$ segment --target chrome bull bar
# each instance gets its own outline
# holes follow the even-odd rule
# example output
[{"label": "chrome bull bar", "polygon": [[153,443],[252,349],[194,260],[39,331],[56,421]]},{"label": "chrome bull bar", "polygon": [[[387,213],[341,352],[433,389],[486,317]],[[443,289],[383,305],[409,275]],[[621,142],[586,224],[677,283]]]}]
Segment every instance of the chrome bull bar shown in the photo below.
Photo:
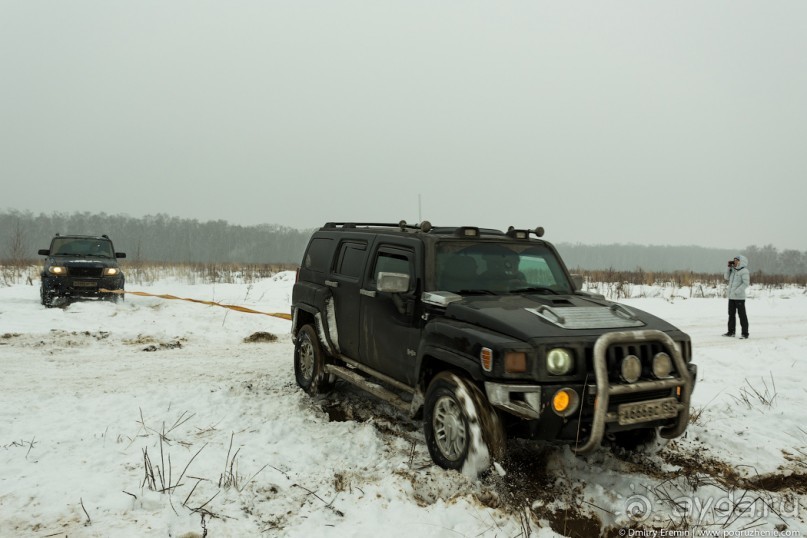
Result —
[{"label": "chrome bull bar", "polygon": [[[608,413],[608,409],[610,396],[680,387],[681,391],[679,403],[677,404],[678,412],[675,424],[660,429],[660,435],[665,438],[673,438],[682,434],[686,429],[689,418],[690,403],[693,381],[679,348],[669,335],[657,330],[639,330],[635,331],[610,332],[598,337],[594,347],[593,358],[596,387],[596,397],[591,432],[586,443],[571,449],[577,454],[586,454],[592,451],[601,443],[607,423],[619,421],[617,413]],[[671,354],[678,376],[676,378],[610,386],[608,379],[608,373],[606,361],[606,352],[609,346],[616,344],[626,344],[647,342],[651,341],[659,342],[666,346]]]}]

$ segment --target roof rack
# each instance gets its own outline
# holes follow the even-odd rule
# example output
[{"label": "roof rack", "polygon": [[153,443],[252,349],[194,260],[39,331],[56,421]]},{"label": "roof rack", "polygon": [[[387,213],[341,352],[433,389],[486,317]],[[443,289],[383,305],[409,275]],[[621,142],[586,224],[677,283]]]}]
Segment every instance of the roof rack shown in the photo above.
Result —
[{"label": "roof rack", "polygon": [[327,222],[322,229],[356,229],[359,227],[368,227],[395,228],[401,231],[412,230],[420,231],[425,233],[453,235],[460,237],[479,237],[483,235],[506,236],[518,239],[528,239],[531,233],[535,235],[539,238],[544,235],[544,229],[541,227],[531,230],[517,230],[510,225],[506,233],[500,230],[487,228],[479,228],[470,226],[452,227],[433,227],[429,221],[423,221],[418,224],[408,224],[403,219],[397,223],[353,222]]},{"label": "roof rack", "polygon": [[397,228],[403,231],[407,229],[420,230],[422,225],[407,224],[406,221],[401,220],[399,223],[382,223],[360,222],[327,222],[324,226],[324,228],[340,228],[349,229],[356,228],[360,226],[367,227],[384,227]]},{"label": "roof rack", "polygon": [[484,235],[490,235],[503,236],[506,234],[500,230],[488,228],[480,228],[465,226],[458,227],[444,226],[440,227],[434,227],[429,231],[436,234],[453,235],[461,237],[476,237]]}]

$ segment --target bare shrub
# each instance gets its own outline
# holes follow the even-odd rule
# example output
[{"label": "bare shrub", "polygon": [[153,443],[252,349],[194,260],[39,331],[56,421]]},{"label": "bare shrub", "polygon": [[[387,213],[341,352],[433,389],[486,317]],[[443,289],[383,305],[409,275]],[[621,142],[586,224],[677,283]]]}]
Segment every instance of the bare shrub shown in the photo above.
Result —
[{"label": "bare shrub", "polygon": [[770,380],[770,387],[764,378],[761,378],[761,386],[753,386],[746,377],[745,381],[746,385],[741,387],[738,395],[730,395],[738,404],[742,404],[750,410],[756,406],[770,408],[774,406],[777,394],[773,377],[771,373]]}]

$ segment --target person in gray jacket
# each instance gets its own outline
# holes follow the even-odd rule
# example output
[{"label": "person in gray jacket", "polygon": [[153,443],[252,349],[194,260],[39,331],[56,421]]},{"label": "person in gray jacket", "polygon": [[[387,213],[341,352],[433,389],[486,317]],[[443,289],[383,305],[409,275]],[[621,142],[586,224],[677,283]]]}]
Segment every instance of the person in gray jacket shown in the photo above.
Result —
[{"label": "person in gray jacket", "polygon": [[724,276],[728,283],[727,293],[729,301],[728,310],[728,332],[722,336],[732,337],[735,336],[736,326],[736,314],[739,315],[741,327],[741,338],[746,340],[749,336],[749,326],[745,306],[746,290],[750,283],[750,273],[748,269],[748,261],[745,256],[739,255],[729,261]]}]

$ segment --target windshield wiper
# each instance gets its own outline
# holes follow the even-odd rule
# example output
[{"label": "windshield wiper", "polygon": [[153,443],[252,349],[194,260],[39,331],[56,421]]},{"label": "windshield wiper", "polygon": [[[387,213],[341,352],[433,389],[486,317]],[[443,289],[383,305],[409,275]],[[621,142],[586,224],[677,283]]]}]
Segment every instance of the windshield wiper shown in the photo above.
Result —
[{"label": "windshield wiper", "polygon": [[534,286],[536,287],[529,287],[516,289],[511,291],[511,293],[524,293],[539,292],[543,292],[558,295],[558,292],[548,287]]},{"label": "windshield wiper", "polygon": [[491,290],[481,289],[463,289],[454,293],[463,294],[473,294],[494,295],[499,295]]}]

